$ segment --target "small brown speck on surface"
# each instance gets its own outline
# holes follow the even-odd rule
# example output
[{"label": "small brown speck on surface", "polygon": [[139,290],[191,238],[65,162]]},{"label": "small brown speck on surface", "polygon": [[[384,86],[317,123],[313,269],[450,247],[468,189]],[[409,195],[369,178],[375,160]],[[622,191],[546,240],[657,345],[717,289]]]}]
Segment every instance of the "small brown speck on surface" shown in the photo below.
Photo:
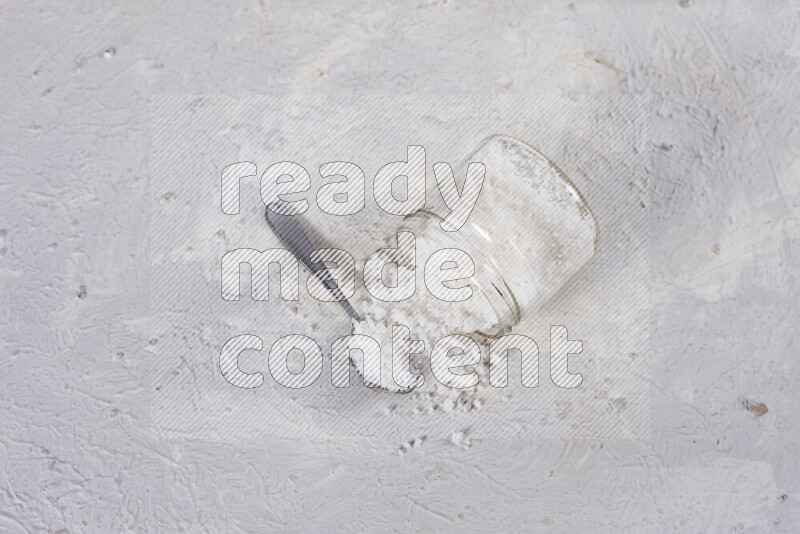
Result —
[{"label": "small brown speck on surface", "polygon": [[764,403],[760,402],[756,402],[747,400],[743,400],[743,405],[745,409],[754,414],[758,417],[765,415],[768,411],[768,407]]}]

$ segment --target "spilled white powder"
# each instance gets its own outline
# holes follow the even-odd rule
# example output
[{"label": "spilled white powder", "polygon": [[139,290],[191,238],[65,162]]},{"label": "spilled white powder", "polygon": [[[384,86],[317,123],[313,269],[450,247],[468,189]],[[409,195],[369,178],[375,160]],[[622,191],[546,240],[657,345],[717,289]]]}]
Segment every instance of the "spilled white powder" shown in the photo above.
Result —
[{"label": "spilled white powder", "polygon": [[[425,383],[410,393],[418,398],[418,411],[451,410],[458,408],[474,408],[475,393],[488,386],[488,362],[483,361],[488,357],[487,347],[482,344],[483,337],[474,333],[487,330],[496,324],[497,316],[490,304],[473,284],[473,294],[469,299],[459,302],[449,302],[438,299],[425,286],[423,266],[425,261],[432,253],[445,247],[432,235],[416,235],[416,291],[413,297],[399,302],[383,302],[364,292],[352,303],[363,320],[354,323],[353,333],[369,336],[377,340],[381,347],[381,387],[389,391],[399,392],[408,390],[397,385],[392,376],[392,325],[400,325],[408,327],[412,340],[422,340],[424,344],[424,353],[412,354],[410,367],[413,373],[423,373]],[[443,385],[433,375],[430,366],[431,349],[438,340],[453,334],[466,334],[482,345],[482,360],[478,365],[463,366],[463,373],[477,371],[479,378],[478,383],[470,388],[458,389]],[[362,359],[354,358],[354,365],[362,376],[364,371]],[[384,279],[388,286],[395,283],[395,278],[388,269]],[[401,263],[397,267],[397,278],[401,269],[414,269],[414,265]]]}]

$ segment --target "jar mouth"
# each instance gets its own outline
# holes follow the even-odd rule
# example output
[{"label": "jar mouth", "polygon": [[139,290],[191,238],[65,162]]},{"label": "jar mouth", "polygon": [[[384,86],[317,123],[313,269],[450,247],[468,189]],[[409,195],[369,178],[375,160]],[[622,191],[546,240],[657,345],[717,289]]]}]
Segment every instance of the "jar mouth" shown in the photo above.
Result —
[{"label": "jar mouth", "polygon": [[486,137],[482,140],[479,147],[475,152],[479,151],[483,147],[492,140],[496,140],[507,145],[515,147],[525,152],[530,156],[542,159],[555,170],[564,187],[571,195],[577,199],[579,207],[586,210],[593,225],[593,240],[594,252],[597,252],[599,245],[599,226],[594,213],[583,195],[574,183],[562,169],[553,161],[536,148],[522,140],[512,136],[504,134],[497,134]]},{"label": "jar mouth", "polygon": [[477,235],[470,225],[465,225],[459,230],[455,232],[446,232],[438,225],[443,221],[442,217],[424,208],[404,217],[398,231],[417,229],[421,232],[433,225],[439,237],[453,242],[472,257],[475,264],[475,275],[470,278],[477,289],[483,296],[492,308],[498,321],[490,327],[473,332],[486,338],[497,338],[507,333],[521,320],[521,308],[513,292],[497,269],[481,250],[480,246],[476,246],[479,242]]}]

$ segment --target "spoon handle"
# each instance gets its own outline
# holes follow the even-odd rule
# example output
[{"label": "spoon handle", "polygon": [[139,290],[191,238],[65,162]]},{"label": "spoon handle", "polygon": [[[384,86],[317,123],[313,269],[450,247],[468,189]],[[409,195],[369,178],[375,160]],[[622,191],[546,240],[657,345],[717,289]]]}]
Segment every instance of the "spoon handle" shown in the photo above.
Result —
[{"label": "spoon handle", "polygon": [[267,208],[265,214],[267,223],[279,239],[287,248],[293,254],[311,271],[330,292],[339,303],[349,317],[354,321],[361,321],[359,316],[337,286],[334,279],[322,262],[311,262],[311,253],[316,250],[307,234],[296,216],[279,214]]}]

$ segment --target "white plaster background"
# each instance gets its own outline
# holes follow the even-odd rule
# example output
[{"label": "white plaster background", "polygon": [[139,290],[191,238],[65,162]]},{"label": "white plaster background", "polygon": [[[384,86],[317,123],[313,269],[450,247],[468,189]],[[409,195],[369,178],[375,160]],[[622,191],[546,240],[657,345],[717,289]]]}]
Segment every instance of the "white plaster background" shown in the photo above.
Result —
[{"label": "white plaster background", "polygon": [[[0,3],[0,38],[4,118],[0,126],[3,209],[0,218],[3,320],[0,407],[0,531],[103,532],[399,531],[674,532],[797,532],[800,528],[800,352],[794,336],[798,318],[800,178],[800,31],[798,2],[631,2],[471,3],[452,1],[402,3],[338,2],[325,3],[37,2]],[[428,440],[401,457],[395,439],[353,442],[276,440],[267,445],[160,439],[150,430],[147,296],[148,101],[153,94],[332,93],[461,94],[650,92],[657,103],[652,125],[653,374],[650,440],[645,442],[559,441],[516,443],[473,442],[467,450],[444,440]]]}]

